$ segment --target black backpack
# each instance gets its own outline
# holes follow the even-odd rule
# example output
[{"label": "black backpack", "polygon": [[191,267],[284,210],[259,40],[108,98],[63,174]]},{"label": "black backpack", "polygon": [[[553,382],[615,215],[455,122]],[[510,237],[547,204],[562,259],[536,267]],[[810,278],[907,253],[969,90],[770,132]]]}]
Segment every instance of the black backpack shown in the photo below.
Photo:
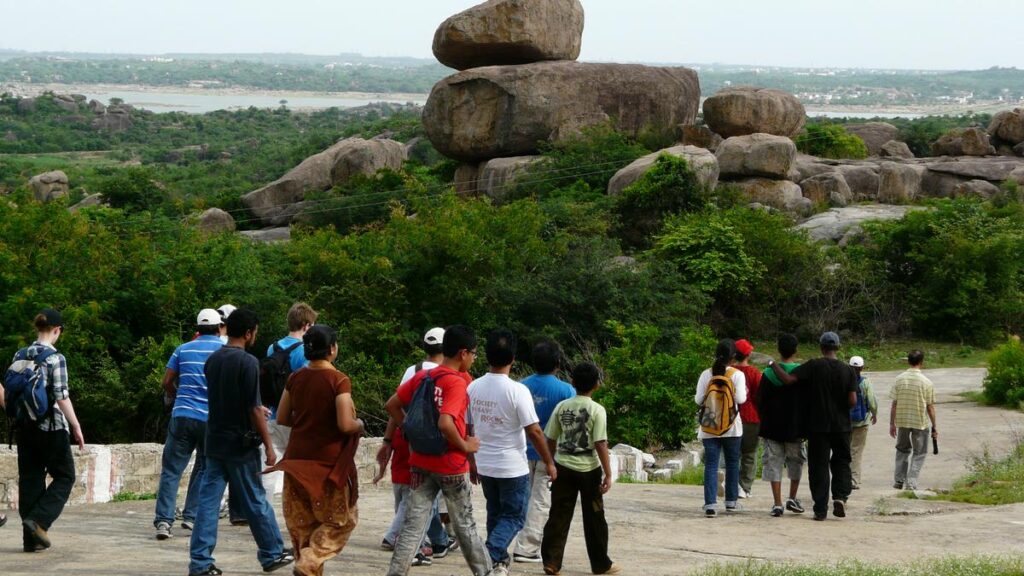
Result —
[{"label": "black backpack", "polygon": [[286,348],[282,348],[276,341],[273,345],[273,352],[265,358],[260,361],[260,378],[259,382],[261,399],[263,405],[269,408],[276,409],[283,393],[288,379],[292,372],[290,357],[291,353],[298,347],[302,345],[302,341],[295,343]]},{"label": "black backpack", "polygon": [[435,401],[435,381],[429,371],[423,375],[410,403],[406,408],[406,415],[402,427],[402,432],[412,451],[422,455],[439,456],[448,452],[448,443],[439,429],[438,422],[440,414]]}]

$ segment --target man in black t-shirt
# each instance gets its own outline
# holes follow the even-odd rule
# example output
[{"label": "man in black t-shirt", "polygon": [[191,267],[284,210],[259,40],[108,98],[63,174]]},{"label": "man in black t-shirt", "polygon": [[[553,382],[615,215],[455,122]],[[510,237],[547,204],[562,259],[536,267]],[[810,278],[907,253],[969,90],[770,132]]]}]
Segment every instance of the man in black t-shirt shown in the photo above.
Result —
[{"label": "man in black t-shirt", "polygon": [[841,341],[835,332],[825,332],[819,340],[822,357],[808,361],[788,374],[773,361],[768,362],[779,380],[788,385],[796,384],[802,408],[802,422],[803,434],[808,440],[808,476],[813,499],[815,520],[824,520],[827,516],[830,486],[833,505],[833,516],[846,517],[845,505],[852,488],[850,435],[851,429],[849,409],[856,404],[857,376],[850,366],[836,357]]}]

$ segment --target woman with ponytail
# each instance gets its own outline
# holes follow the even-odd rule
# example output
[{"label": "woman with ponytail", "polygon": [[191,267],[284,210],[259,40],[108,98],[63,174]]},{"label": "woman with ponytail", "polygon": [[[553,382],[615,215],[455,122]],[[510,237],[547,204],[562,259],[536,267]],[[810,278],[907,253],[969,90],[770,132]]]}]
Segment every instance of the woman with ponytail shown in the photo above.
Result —
[{"label": "woman with ponytail", "polygon": [[705,503],[703,509],[707,517],[716,517],[717,511],[718,470],[720,457],[724,452],[726,466],[725,489],[725,509],[729,512],[737,510],[740,450],[743,432],[738,406],[746,402],[747,396],[745,377],[742,372],[731,367],[736,353],[735,342],[730,339],[723,339],[717,344],[713,366],[702,373],[697,384],[695,400],[701,408],[700,427],[697,434],[704,447],[704,487]]}]

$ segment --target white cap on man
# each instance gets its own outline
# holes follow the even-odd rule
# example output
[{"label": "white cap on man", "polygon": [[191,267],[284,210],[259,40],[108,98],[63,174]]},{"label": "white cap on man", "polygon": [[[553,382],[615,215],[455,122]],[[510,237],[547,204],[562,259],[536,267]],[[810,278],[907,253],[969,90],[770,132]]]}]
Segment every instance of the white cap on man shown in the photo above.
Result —
[{"label": "white cap on man", "polygon": [[436,327],[429,330],[424,336],[423,341],[426,345],[439,345],[443,343],[444,334],[445,332],[444,328]]},{"label": "white cap on man", "polygon": [[197,326],[219,326],[222,322],[221,315],[217,310],[211,309],[202,309],[197,316]]},{"label": "white cap on man", "polygon": [[853,356],[849,363],[851,367],[859,368],[863,368],[865,363],[863,357],[859,356]]},{"label": "white cap on man", "polygon": [[225,323],[229,316],[237,309],[234,305],[230,304],[223,304],[216,310],[219,314],[221,319],[220,323]]}]

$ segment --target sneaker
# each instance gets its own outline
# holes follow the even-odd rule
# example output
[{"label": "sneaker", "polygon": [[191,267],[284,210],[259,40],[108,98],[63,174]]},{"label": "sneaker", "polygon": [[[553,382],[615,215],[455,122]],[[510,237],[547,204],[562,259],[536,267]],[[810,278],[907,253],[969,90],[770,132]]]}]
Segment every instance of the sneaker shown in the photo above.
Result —
[{"label": "sneaker", "polygon": [[200,572],[190,573],[189,576],[219,576],[223,574],[222,570],[211,564],[208,568]]},{"label": "sneaker", "polygon": [[[447,544],[443,546],[432,549],[433,559],[442,559],[459,548],[459,544],[456,539],[449,537]],[[538,556],[537,560],[539,563],[540,559]]]},{"label": "sneaker", "polygon": [[493,565],[491,576],[509,576],[509,565],[505,562],[498,562]]},{"label": "sneaker", "polygon": [[542,559],[540,555],[535,556],[531,556],[516,554],[514,554],[513,557],[514,562],[519,563],[541,563]]},{"label": "sneaker", "polygon": [[713,508],[709,507],[704,510],[705,517],[709,518],[713,518],[717,516],[717,512],[715,508]]},{"label": "sneaker", "polygon": [[896,482],[893,484],[893,488],[897,490],[902,490],[904,486],[903,482]]},{"label": "sneaker", "polygon": [[229,513],[227,501],[223,501],[218,513],[218,519],[222,519],[227,517]]},{"label": "sneaker", "polygon": [[411,563],[411,566],[429,566],[433,563],[431,557],[419,551],[414,557]]},{"label": "sneaker", "polygon": [[743,499],[744,499],[748,498],[749,494],[747,491],[745,491],[742,487],[738,487],[738,498]]},{"label": "sneaker", "polygon": [[784,512],[784,508],[781,506],[776,505],[778,506],[773,506],[771,512],[771,516],[775,517],[779,517],[783,516]]},{"label": "sneaker", "polygon": [[183,512],[181,508],[176,506],[174,516],[174,520],[179,520],[183,519]]},{"label": "sneaker", "polygon": [[786,503],[786,509],[792,512],[797,514],[801,514],[805,512],[805,510],[802,505],[798,499],[789,498]]},{"label": "sneaker", "polygon": [[743,507],[739,504],[735,502],[731,503],[727,502],[725,505],[726,512],[730,513],[742,511]]},{"label": "sneaker", "polygon": [[621,567],[616,564],[613,563],[609,568],[609,569],[602,573],[600,574],[619,574],[621,571]]},{"label": "sneaker", "polygon": [[284,551],[284,552],[268,564],[263,566],[263,572],[272,572],[277,570],[294,562],[295,559],[293,554],[288,551]]},{"label": "sneaker", "polygon": [[192,531],[194,528],[194,520],[182,520],[181,524],[181,528],[186,529],[184,530]]},{"label": "sneaker", "polygon": [[23,526],[37,546],[41,546],[45,549],[50,547],[51,545],[47,532],[33,520],[28,519],[23,521]]},{"label": "sneaker", "polygon": [[156,526],[156,540],[166,540],[172,537],[170,524],[166,522],[159,522]]},{"label": "sneaker", "polygon": [[840,518],[844,518],[846,515],[845,506],[845,502],[841,500],[833,500],[833,516]]},{"label": "sneaker", "polygon": [[380,549],[384,551],[393,552],[394,550],[394,544],[390,542],[386,539],[383,539],[380,545]]}]

